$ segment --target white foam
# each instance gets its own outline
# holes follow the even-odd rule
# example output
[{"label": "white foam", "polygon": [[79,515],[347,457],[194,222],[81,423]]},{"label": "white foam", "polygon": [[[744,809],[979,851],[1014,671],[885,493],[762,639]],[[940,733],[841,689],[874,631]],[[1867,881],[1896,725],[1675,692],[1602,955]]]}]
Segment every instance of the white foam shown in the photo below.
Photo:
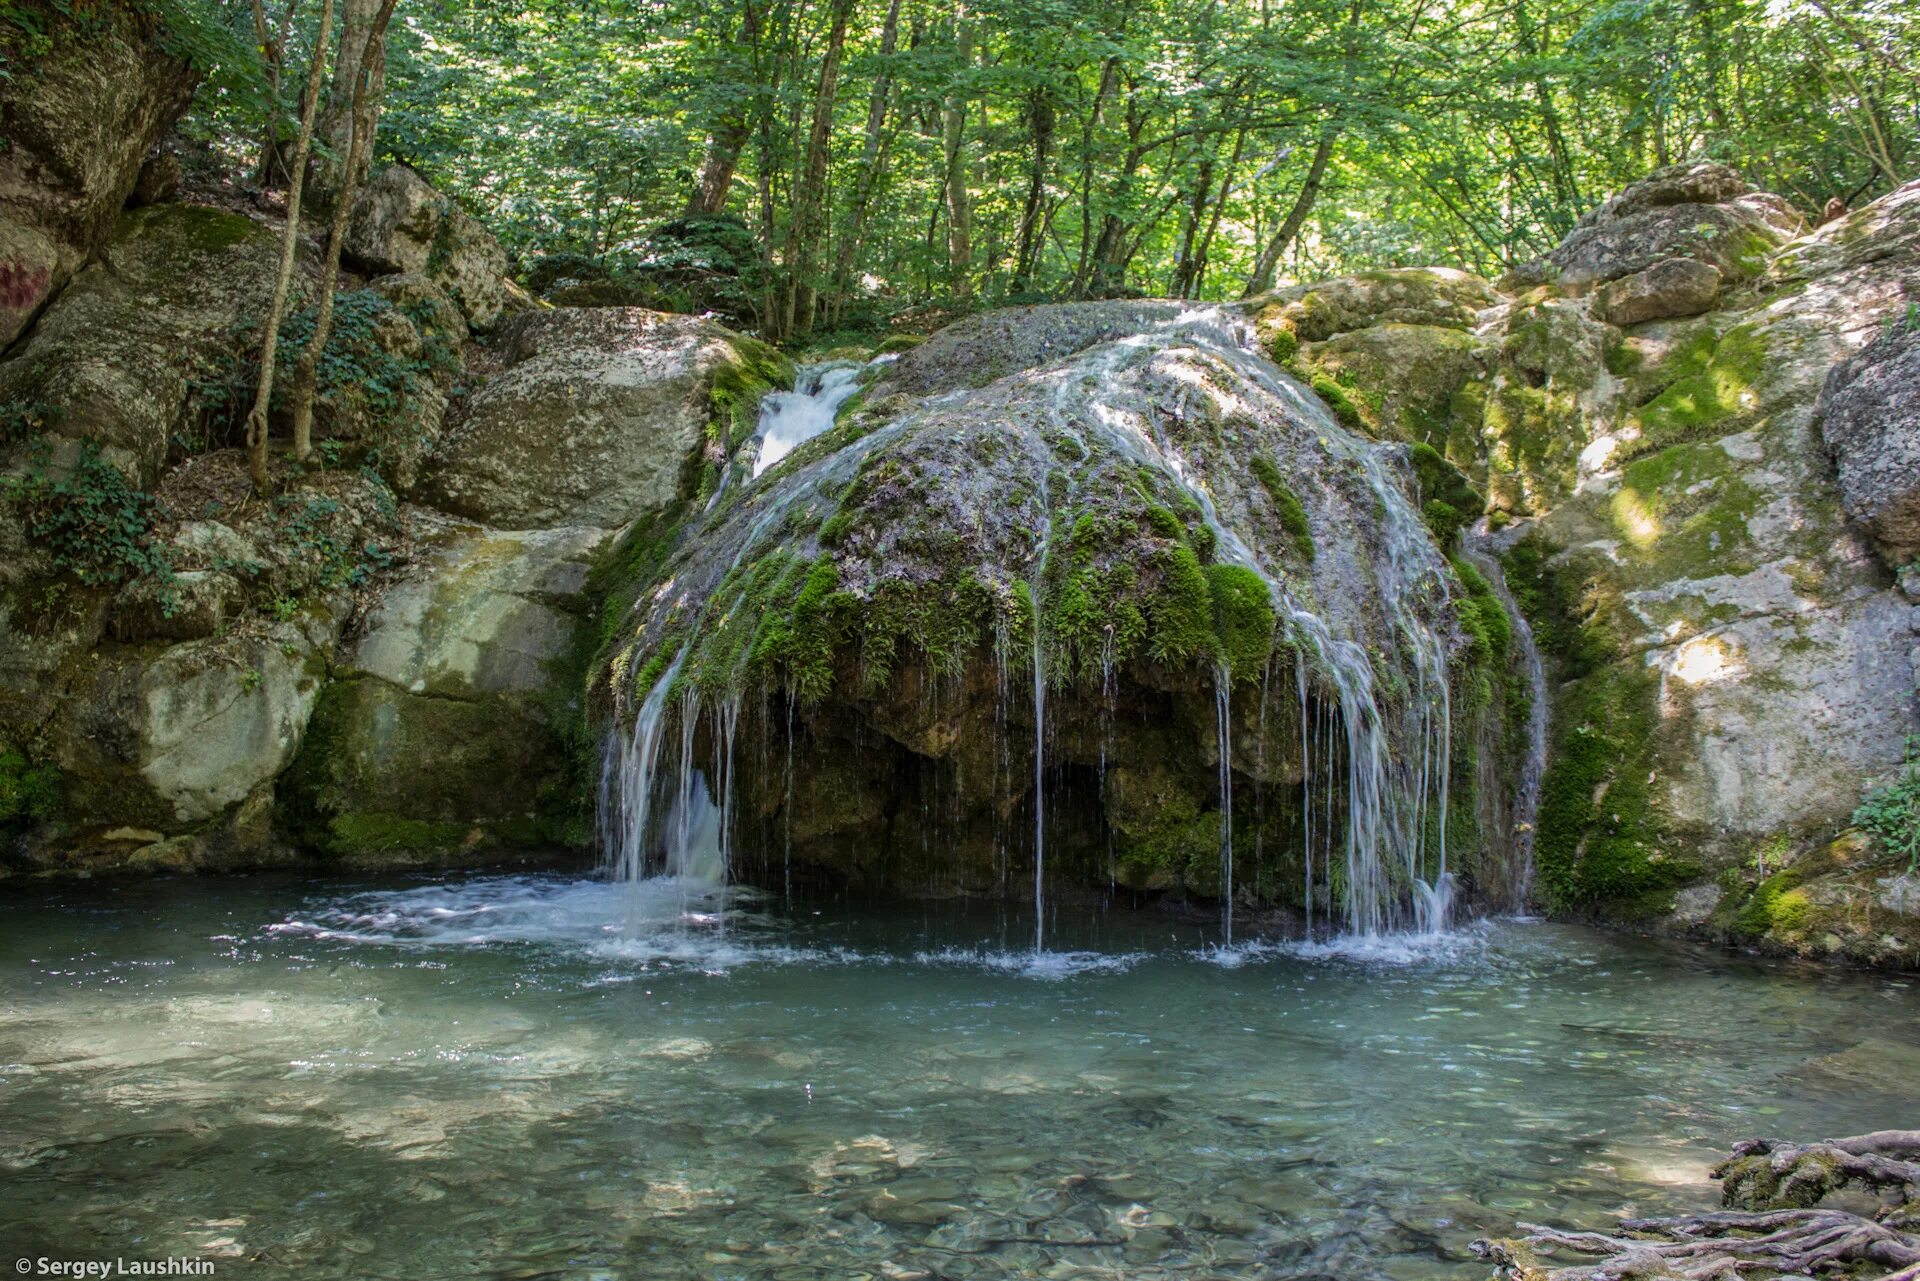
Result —
[{"label": "white foam", "polygon": [[1055,981],[1090,973],[1123,973],[1148,957],[1146,953],[1103,953],[1088,951],[1013,951],[950,946],[935,950],[917,952],[912,959],[923,964],[966,966],[1018,977]]},{"label": "white foam", "polygon": [[751,964],[847,964],[863,959],[854,951],[789,946],[755,937],[747,910],[758,898],[750,892],[665,876],[631,883],[502,876],[430,885],[408,890],[368,892],[320,903],[266,928],[273,935],[413,948],[545,945],[621,962],[681,966],[719,972]]}]

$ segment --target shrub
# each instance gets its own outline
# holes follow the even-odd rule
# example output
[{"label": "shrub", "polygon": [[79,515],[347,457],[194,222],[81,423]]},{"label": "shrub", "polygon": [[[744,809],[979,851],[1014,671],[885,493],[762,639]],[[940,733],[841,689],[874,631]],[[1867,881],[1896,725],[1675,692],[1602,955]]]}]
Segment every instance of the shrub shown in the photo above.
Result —
[{"label": "shrub", "polygon": [[1910,735],[1907,740],[1906,760],[1900,778],[1893,783],[1870,794],[1854,812],[1853,823],[1877,837],[1894,855],[1907,857],[1909,875],[1920,866],[1920,735]]}]

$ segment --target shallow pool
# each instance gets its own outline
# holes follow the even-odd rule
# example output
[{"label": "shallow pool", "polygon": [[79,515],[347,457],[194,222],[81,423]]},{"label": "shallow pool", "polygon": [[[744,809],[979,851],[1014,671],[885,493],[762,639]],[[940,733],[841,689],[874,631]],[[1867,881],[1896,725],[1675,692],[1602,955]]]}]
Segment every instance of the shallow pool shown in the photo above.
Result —
[{"label": "shallow pool", "polygon": [[1715,1204],[1707,1167],[1732,1140],[1761,1133],[1813,1137],[1920,1121],[1920,990],[1911,979],[1811,973],[1560,926],[1500,921],[1438,939],[1354,947],[1250,944],[1222,952],[1200,926],[1136,914],[1064,916],[1047,926],[1058,951],[1031,955],[1032,917],[949,903],[883,911],[715,900],[667,881],[632,888],[569,878],[489,877],[363,885],[261,878],[13,890],[0,903],[0,1270],[13,1258],[208,1258],[219,1276],[784,1278],[931,1277],[1483,1277],[1465,1243],[1524,1219],[1598,1225],[1612,1215]]}]

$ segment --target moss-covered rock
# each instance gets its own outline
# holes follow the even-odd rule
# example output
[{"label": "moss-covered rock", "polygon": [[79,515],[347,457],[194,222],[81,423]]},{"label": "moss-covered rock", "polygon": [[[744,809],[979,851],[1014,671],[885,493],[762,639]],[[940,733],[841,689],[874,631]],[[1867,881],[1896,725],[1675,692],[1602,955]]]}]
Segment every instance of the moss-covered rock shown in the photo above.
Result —
[{"label": "moss-covered rock", "polygon": [[1692,259],[1715,267],[1726,280],[1745,280],[1765,271],[1769,254],[1803,229],[1800,219],[1780,196],[1754,190],[1730,168],[1700,160],[1659,170],[1629,187],[1584,216],[1548,258],[1565,281],[1616,280],[1674,258]]},{"label": "moss-covered rock", "polygon": [[0,57],[10,72],[0,80],[0,120],[5,120],[6,147],[0,151],[0,350],[4,350],[99,246],[134,188],[146,156],[187,105],[196,77],[146,11],[128,3],[100,3],[78,11],[53,0],[16,0],[0,40]]},{"label": "moss-covered rock", "polygon": [[[676,720],[693,723],[693,761],[729,784],[742,825],[738,858],[790,849],[795,866],[901,890],[1004,891],[1031,844],[1007,833],[1033,829],[1035,720],[1043,723],[1049,878],[1217,897],[1224,847],[1231,841],[1240,891],[1300,908],[1306,853],[1298,844],[1301,714],[1328,721],[1341,701],[1322,649],[1341,637],[1345,679],[1379,690],[1383,731],[1396,742],[1421,734],[1430,673],[1415,668],[1414,630],[1442,658],[1469,645],[1452,600],[1461,589],[1419,514],[1421,495],[1479,503],[1462,476],[1431,449],[1406,462],[1326,420],[1299,384],[1274,385],[1274,370],[1241,349],[1227,317],[1106,303],[1022,311],[924,343],[898,365],[965,343],[987,343],[993,362],[1034,360],[979,387],[925,399],[891,392],[748,485],[660,556],[657,526],[633,544],[634,578],[615,594],[633,608],[609,628],[602,668],[617,734],[662,680]],[[1230,829],[1221,785],[1223,716],[1235,801]],[[1499,841],[1462,841],[1465,865]],[[1503,877],[1476,883],[1491,901],[1507,892]],[[1328,893],[1327,862],[1317,853],[1316,895]],[[1388,894],[1412,893],[1404,870]],[[1099,337],[1124,321],[1124,342]]]},{"label": "moss-covered rock", "polygon": [[174,203],[133,211],[116,222],[99,261],[81,271],[0,367],[0,405],[31,414],[48,432],[74,441],[90,441],[140,485],[151,486],[177,434],[189,432],[198,385],[229,360],[234,332],[264,313],[272,289],[279,245],[273,232],[238,213]]}]

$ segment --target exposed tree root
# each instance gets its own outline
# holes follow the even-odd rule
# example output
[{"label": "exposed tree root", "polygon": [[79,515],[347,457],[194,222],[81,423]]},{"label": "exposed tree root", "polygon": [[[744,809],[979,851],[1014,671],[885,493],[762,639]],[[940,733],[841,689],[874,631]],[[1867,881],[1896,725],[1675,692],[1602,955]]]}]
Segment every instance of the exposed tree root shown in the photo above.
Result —
[{"label": "exposed tree root", "polygon": [[[1725,1211],[1672,1217],[1623,1220],[1617,1233],[1567,1231],[1522,1223],[1523,1240],[1476,1240],[1472,1251],[1495,1266],[1495,1277],[1523,1281],[1619,1281],[1670,1278],[1680,1281],[1744,1281],[1761,1278],[1808,1278],[1837,1271],[1878,1281],[1920,1281],[1920,1203],[1920,1131],[1887,1131],[1804,1145],[1768,1139],[1742,1141],[1713,1173],[1723,1184]],[[1853,1185],[1890,1198],[1873,1219],[1835,1208],[1814,1208],[1828,1194]],[[1596,1262],[1548,1269],[1538,1259],[1562,1250],[1598,1258]]]}]

